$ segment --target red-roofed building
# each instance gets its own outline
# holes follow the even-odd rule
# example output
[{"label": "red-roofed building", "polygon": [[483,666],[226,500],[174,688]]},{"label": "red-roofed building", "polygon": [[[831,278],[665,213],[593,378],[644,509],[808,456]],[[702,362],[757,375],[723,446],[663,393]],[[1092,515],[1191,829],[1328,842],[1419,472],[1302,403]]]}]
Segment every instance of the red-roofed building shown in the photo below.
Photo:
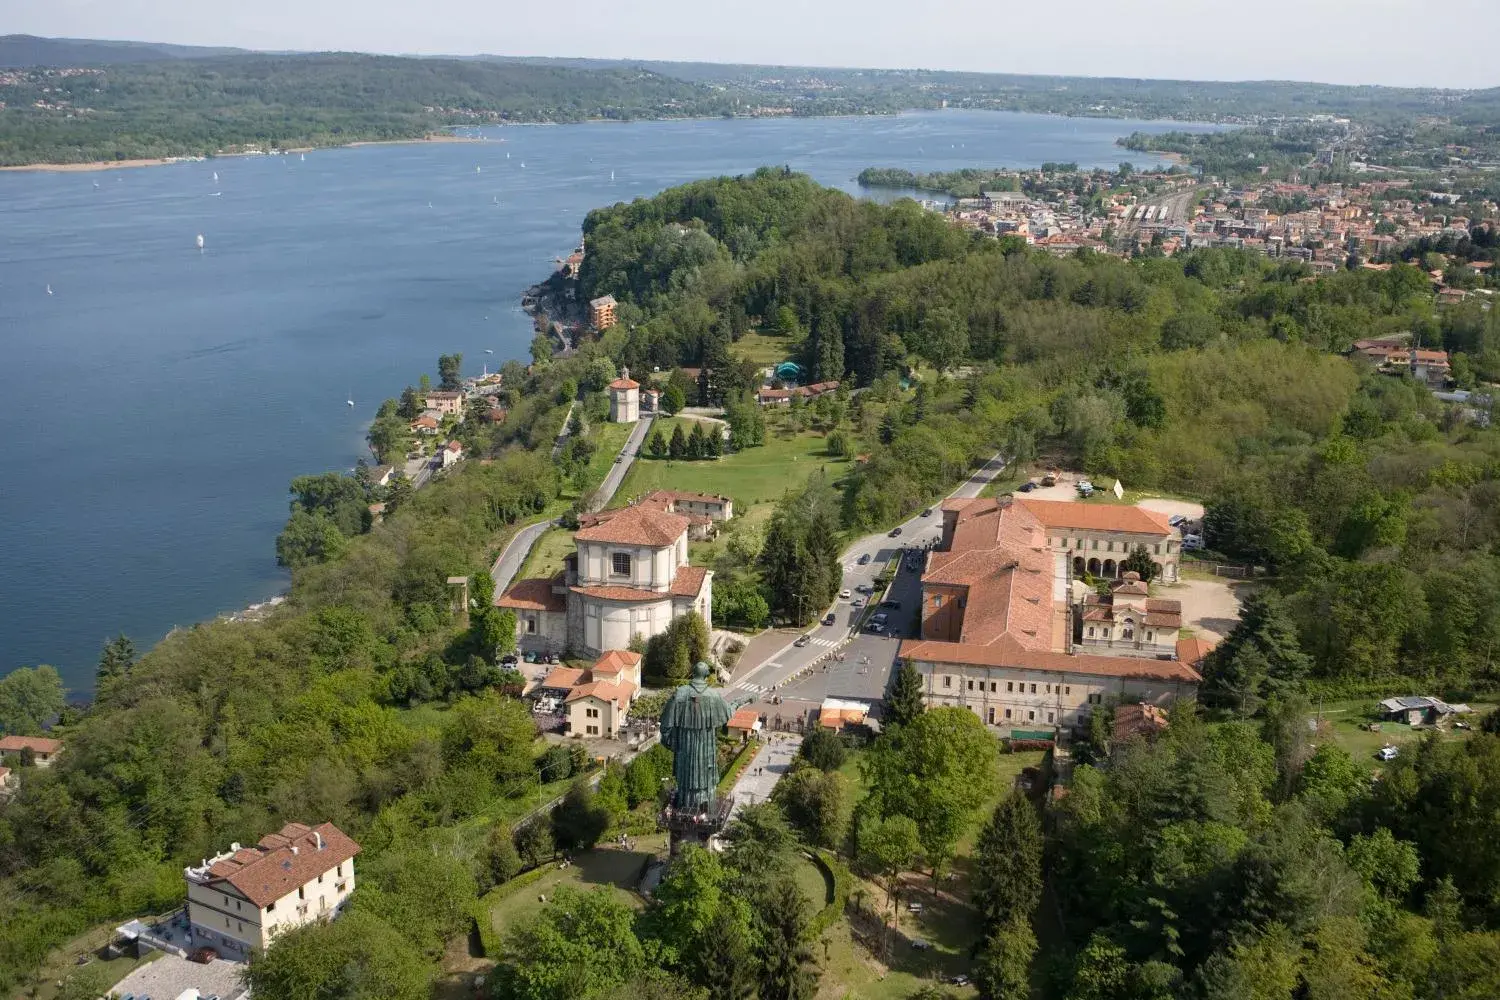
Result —
[{"label": "red-roofed building", "polygon": [[0,755],[7,754],[23,755],[28,751],[35,766],[44,768],[50,766],[63,748],[62,741],[50,738],[12,735],[0,737]]},{"label": "red-roofed building", "polygon": [[[903,641],[899,655],[913,664],[922,678],[926,704],[969,708],[987,725],[1002,731],[1063,730],[1086,723],[1093,706],[1108,702],[1163,703],[1194,694],[1201,678],[1195,668],[1171,658],[1181,614],[1179,602],[1155,599],[1137,578],[1120,580],[1108,599],[1081,599],[1073,610],[1070,554],[1099,539],[1173,539],[1164,516],[1134,508],[994,498],[944,502],[942,542],[928,556],[922,580],[921,638]],[[1076,641],[1080,627],[1085,637],[1091,621],[1097,650]]]},{"label": "red-roofed building", "polygon": [[1181,549],[1181,534],[1171,527],[1166,514],[1132,506],[1032,499],[1028,497],[1016,501],[1033,515],[1046,531],[1049,546],[1054,552],[1065,553],[1071,560],[1073,574],[1079,578],[1085,574],[1110,580],[1117,579],[1123,571],[1122,563],[1137,546],[1144,547],[1156,565],[1156,578],[1169,583],[1176,582]]},{"label": "red-roofed building", "polygon": [[566,697],[565,702],[569,724],[569,730],[572,735],[587,737],[617,738],[627,719],[629,707],[638,687],[629,680],[594,680],[575,687]]},{"label": "red-roofed building", "polygon": [[739,708],[731,717],[726,727],[731,738],[736,737],[743,741],[761,730],[763,725],[756,709],[752,708]]},{"label": "red-roofed building", "polygon": [[331,919],[341,912],[355,886],[353,860],[361,847],[330,822],[314,827],[289,822],[277,833],[265,835],[253,848],[231,843],[229,851],[184,870],[187,886],[187,916],[197,945],[211,946],[227,957],[244,957],[268,947],[278,934],[320,919]]},{"label": "red-roofed building", "polygon": [[629,368],[622,368],[620,377],[608,384],[607,389],[610,401],[610,421],[620,423],[633,423],[639,420],[640,412],[639,390],[641,385],[629,377]]}]

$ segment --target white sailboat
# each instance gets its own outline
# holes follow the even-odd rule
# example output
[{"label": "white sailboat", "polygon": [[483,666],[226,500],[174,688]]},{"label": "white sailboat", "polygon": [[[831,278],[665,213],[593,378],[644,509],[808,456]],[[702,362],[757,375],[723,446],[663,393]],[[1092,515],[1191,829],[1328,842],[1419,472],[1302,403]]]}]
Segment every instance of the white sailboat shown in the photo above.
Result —
[{"label": "white sailboat", "polygon": [[484,353],[488,354],[492,354],[494,353],[493,349],[485,349]]},{"label": "white sailboat", "polygon": [[49,282],[46,286],[46,294],[50,296],[54,294]]},{"label": "white sailboat", "polygon": [[205,239],[202,234],[198,234],[196,238],[196,245],[200,252],[204,250],[205,246]]},{"label": "white sailboat", "polygon": [[352,398],[346,400],[346,405],[352,408],[356,405]]},{"label": "white sailboat", "polygon": [[482,167],[477,165],[475,167],[476,173],[482,173]]},{"label": "white sailboat", "polygon": [[219,176],[215,170],[212,176],[213,181],[217,183],[219,180]]},{"label": "white sailboat", "polygon": [[299,162],[305,162],[305,153],[301,154],[299,154]]},{"label": "white sailboat", "polygon": [[615,179],[615,171],[611,169],[610,176],[610,180],[612,183]]},{"label": "white sailboat", "polygon": [[506,153],[506,158],[508,159],[510,158],[510,154],[508,150]]}]

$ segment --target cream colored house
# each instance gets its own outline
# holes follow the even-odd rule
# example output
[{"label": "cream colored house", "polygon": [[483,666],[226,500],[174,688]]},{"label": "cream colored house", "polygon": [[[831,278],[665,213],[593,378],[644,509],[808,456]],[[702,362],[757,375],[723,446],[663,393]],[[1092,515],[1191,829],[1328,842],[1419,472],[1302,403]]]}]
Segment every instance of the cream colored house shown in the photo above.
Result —
[{"label": "cream colored house", "polygon": [[20,755],[29,750],[35,766],[42,768],[50,767],[63,748],[63,742],[56,739],[37,737],[8,735],[0,738],[0,755],[14,754]]},{"label": "cream colored house", "polygon": [[629,368],[622,368],[620,377],[607,385],[610,402],[610,421],[620,423],[634,423],[640,419],[639,383],[629,378]]},{"label": "cream colored house", "polygon": [[494,604],[517,612],[519,644],[526,651],[564,652],[596,657],[606,650],[627,648],[634,637],[650,638],[665,631],[675,617],[695,610],[711,628],[712,572],[688,565],[689,518],[645,505],[627,507],[595,517],[574,535],[576,552],[568,557],[565,570],[549,580],[521,580],[497,597]]},{"label": "cream colored house", "polygon": [[464,394],[457,391],[438,390],[428,392],[424,398],[424,408],[435,411],[443,417],[453,416],[458,417],[461,422],[464,415]]},{"label": "cream colored house", "polygon": [[1070,563],[1073,576],[1081,578],[1085,574],[1106,579],[1117,579],[1124,572],[1121,565],[1137,546],[1143,546],[1156,564],[1157,578],[1168,583],[1177,582],[1182,536],[1168,524],[1167,515],[1134,506],[1090,504],[1020,498],[1016,502],[1027,509],[1047,531],[1049,548]]},{"label": "cream colored house", "polygon": [[321,919],[331,919],[341,912],[355,886],[353,860],[361,847],[330,822],[314,828],[290,822],[279,833],[265,835],[253,848],[231,843],[229,851],[184,870],[187,886],[187,913],[194,946],[210,946],[226,957],[242,958],[268,947],[278,933]]},{"label": "cream colored house", "polygon": [[597,680],[575,687],[565,699],[570,734],[582,737],[616,738],[627,720],[629,707],[638,688],[629,681],[611,681]]}]

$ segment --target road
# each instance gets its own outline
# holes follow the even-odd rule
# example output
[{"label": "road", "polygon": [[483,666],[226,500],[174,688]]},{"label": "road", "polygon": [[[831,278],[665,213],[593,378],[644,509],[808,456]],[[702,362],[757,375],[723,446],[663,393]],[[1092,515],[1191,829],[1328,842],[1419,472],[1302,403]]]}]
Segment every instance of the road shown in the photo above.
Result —
[{"label": "road", "polygon": [[[803,633],[810,641],[800,648],[791,641],[758,664],[740,664],[725,694],[732,702],[745,703],[770,692],[790,696],[793,690],[810,692],[795,695],[821,701],[818,691],[837,697],[878,699],[883,693],[902,635],[911,635],[920,599],[920,568],[915,559],[906,560],[893,583],[890,599],[900,602],[900,609],[887,610],[895,635],[889,638],[855,631],[862,610],[853,604],[862,597],[857,588],[871,586],[890,560],[935,544],[941,538],[941,517],[936,504],[929,516],[917,515],[904,522],[897,533],[880,533],[864,536],[843,553],[843,586],[852,594],[849,599],[839,598],[830,610],[836,616],[833,625],[817,625]],[[998,452],[948,497],[974,498],[1005,469],[1007,462]],[[837,650],[845,655],[842,661],[819,662]]]},{"label": "road", "polygon": [[569,436],[571,419],[576,405],[576,401],[570,405],[562,422],[562,426],[551,450],[551,457],[554,461],[558,458],[567,442]]},{"label": "road", "polygon": [[[538,539],[548,530],[558,524],[557,520],[547,520],[528,525],[520,530],[506,546],[492,567],[491,572],[496,594],[502,594],[511,585]],[[601,509],[609,503],[625,477],[651,427],[651,419],[643,419],[637,422],[619,455],[619,459],[610,469],[596,494],[594,503],[595,509]],[[554,456],[566,439],[568,421],[564,420],[563,430],[554,449]]]}]

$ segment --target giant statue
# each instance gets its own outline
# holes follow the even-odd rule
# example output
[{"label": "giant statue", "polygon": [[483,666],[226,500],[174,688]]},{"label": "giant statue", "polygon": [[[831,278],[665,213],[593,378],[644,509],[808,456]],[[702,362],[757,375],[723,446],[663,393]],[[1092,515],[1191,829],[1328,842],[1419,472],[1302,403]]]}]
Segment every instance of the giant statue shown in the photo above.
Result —
[{"label": "giant statue", "polygon": [[676,789],[672,804],[676,810],[686,812],[707,812],[714,803],[719,776],[717,757],[717,736],[731,718],[730,708],[722,696],[708,685],[709,666],[700,661],[694,668],[692,680],[676,689],[663,708],[660,720],[661,743],[674,753],[673,767]]}]

